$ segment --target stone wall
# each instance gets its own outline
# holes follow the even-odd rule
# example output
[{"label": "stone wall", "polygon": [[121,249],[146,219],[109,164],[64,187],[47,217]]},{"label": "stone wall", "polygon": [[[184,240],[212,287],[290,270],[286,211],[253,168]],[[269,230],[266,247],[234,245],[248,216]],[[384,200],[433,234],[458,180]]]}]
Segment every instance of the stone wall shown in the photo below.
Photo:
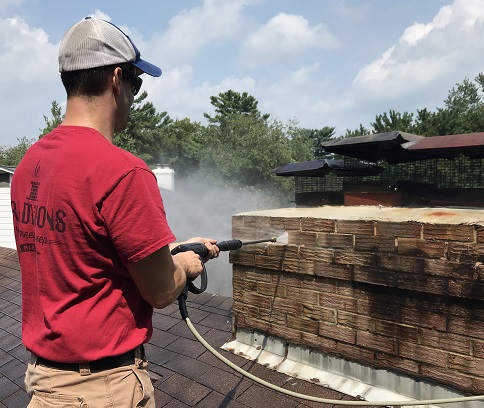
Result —
[{"label": "stone wall", "polygon": [[451,387],[461,392],[484,393],[484,264],[484,212],[480,210],[450,209],[399,209],[372,207],[322,207],[314,209],[286,209],[240,214],[233,217],[233,237],[244,240],[257,239],[278,232],[287,231],[288,243],[247,245],[229,255],[233,267],[233,288],[235,327],[256,330],[284,340],[292,344],[301,345],[374,368],[380,368]]}]

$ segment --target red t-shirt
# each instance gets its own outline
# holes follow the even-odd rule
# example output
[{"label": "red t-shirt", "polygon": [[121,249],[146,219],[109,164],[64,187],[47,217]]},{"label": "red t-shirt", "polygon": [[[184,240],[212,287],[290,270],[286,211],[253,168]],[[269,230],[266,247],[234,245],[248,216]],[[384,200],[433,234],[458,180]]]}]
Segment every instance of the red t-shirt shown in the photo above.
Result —
[{"label": "red t-shirt", "polygon": [[11,183],[11,200],[16,241],[22,276],[22,338],[27,349],[47,359],[64,362],[85,362],[124,353],[149,340],[152,333],[152,307],[141,296],[125,266],[144,258],[175,239],[167,223],[162,200],[155,176],[143,161],[131,154],[113,145],[94,129],[74,126],[59,126],[32,146],[16,169]]}]

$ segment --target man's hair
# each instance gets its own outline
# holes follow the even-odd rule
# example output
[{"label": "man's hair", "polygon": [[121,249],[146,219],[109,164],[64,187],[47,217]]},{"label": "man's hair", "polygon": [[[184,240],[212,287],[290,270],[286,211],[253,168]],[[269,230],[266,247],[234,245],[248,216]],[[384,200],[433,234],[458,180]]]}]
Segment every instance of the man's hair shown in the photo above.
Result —
[{"label": "man's hair", "polygon": [[101,95],[106,90],[109,85],[109,79],[113,74],[114,69],[118,67],[129,70],[129,63],[122,63],[124,64],[119,64],[68,72],[61,72],[61,79],[66,90],[67,98],[75,96],[94,97]]}]

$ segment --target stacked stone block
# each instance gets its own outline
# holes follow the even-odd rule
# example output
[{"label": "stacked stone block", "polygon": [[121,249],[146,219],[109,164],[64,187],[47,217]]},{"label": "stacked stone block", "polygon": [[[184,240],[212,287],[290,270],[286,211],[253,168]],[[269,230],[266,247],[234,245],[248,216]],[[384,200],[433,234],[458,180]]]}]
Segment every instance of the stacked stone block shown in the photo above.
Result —
[{"label": "stacked stone block", "polygon": [[382,368],[451,387],[461,392],[484,393],[484,263],[484,227],[480,225],[427,223],[420,221],[394,222],[386,220],[351,220],[308,217],[253,215],[249,214],[233,216],[233,236],[242,240],[264,238],[268,231],[279,230],[288,232],[288,243],[249,245],[231,253],[230,260],[233,265],[233,287],[235,326],[262,332],[286,341],[375,368]]}]

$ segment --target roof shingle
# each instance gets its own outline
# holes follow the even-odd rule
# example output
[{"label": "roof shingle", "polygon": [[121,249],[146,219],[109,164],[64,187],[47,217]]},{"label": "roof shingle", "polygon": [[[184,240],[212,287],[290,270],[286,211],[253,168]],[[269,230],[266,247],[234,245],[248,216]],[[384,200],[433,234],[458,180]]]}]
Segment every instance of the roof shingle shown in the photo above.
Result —
[{"label": "roof shingle", "polygon": [[[286,396],[258,385],[235,372],[216,358],[199,343],[179,316],[178,306],[174,304],[162,310],[156,310],[153,317],[154,327],[153,336],[146,348],[155,387],[156,406],[166,408],[195,407],[260,408],[281,407],[296,408],[329,406]],[[21,342],[21,292],[19,267],[15,250],[0,247],[0,408],[17,408],[27,406],[29,400],[24,388],[24,374],[29,356]],[[203,293],[199,295],[189,295],[187,303],[190,319],[205,339],[215,348],[219,348],[232,338],[231,298]],[[306,381],[284,375],[226,351],[220,350],[223,355],[231,361],[249,372],[284,388],[324,398],[339,399],[348,399],[342,394]]]}]

